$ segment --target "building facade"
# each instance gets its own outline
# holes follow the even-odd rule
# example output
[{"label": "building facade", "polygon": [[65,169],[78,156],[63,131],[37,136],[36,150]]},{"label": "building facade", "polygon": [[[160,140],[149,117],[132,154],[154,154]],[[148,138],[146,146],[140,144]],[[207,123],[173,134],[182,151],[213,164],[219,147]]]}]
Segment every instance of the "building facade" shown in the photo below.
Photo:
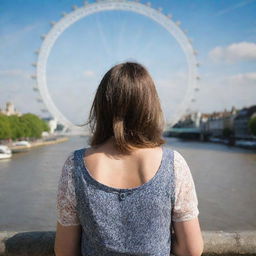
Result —
[{"label": "building facade", "polygon": [[17,108],[15,108],[13,103],[9,102],[7,102],[6,105],[5,109],[1,110],[3,109],[0,109],[0,114],[4,114],[8,116],[12,115],[16,115],[21,116],[22,114],[15,109]]}]

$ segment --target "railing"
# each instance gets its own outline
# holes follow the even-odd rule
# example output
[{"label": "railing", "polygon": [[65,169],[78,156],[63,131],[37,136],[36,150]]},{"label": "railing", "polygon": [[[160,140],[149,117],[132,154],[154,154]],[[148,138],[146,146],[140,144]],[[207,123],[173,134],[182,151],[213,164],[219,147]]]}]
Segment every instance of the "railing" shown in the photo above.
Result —
[{"label": "railing", "polygon": [[[53,231],[43,232],[40,231],[36,232],[0,232],[0,256],[54,256],[54,248],[55,232]],[[229,256],[242,255],[247,256],[252,255],[256,255],[256,231],[249,231],[229,232],[231,233],[220,231],[203,231],[204,249],[203,256],[224,255]]]}]

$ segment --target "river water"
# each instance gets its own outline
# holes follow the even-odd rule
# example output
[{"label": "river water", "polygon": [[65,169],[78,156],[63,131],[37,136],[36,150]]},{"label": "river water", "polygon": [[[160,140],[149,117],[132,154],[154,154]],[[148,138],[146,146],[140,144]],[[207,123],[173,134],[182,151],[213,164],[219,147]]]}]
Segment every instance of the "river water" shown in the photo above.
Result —
[{"label": "river water", "polygon": [[[202,230],[221,230],[225,231],[252,230],[256,230],[256,152],[254,151],[232,147],[220,144],[190,141],[184,141],[174,138],[166,138],[169,146],[182,154],[190,167],[191,172],[195,183],[199,204],[199,219]],[[82,148],[87,146],[87,137],[76,136],[70,138],[67,142],[53,145],[35,148],[31,151],[15,154],[11,160],[0,160],[0,231],[11,231],[54,230],[56,225],[56,214],[55,205],[57,185],[61,169],[69,153],[76,149]]]}]

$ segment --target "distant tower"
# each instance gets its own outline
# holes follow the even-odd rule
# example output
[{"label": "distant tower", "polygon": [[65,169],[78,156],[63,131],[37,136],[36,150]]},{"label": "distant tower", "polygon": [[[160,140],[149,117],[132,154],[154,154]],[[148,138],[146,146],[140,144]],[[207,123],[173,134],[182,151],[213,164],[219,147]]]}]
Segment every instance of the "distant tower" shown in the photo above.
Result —
[{"label": "distant tower", "polygon": [[15,108],[13,103],[9,102],[8,103],[7,101],[5,110],[1,111],[0,112],[1,113],[2,113],[8,116],[12,115],[16,115],[20,116],[22,114],[18,112],[17,112]]},{"label": "distant tower", "polygon": [[15,114],[15,111],[14,104],[10,102],[7,102],[6,105],[6,113],[7,115],[11,115]]}]

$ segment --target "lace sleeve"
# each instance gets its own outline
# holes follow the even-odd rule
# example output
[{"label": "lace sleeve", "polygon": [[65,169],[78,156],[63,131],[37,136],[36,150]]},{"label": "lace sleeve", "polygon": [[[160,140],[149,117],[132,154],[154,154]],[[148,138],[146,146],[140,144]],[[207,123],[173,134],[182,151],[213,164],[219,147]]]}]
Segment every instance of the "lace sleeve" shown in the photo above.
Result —
[{"label": "lace sleeve", "polygon": [[76,204],[75,189],[73,181],[72,174],[74,166],[74,156],[73,151],[67,158],[62,168],[62,169],[58,184],[56,208],[57,214],[57,221],[64,226],[76,225],[80,224],[76,210]]},{"label": "lace sleeve", "polygon": [[194,183],[192,175],[189,167],[187,163],[183,157],[178,151],[174,151],[174,160],[175,186],[175,200],[173,209],[173,213],[172,217],[174,222],[186,221],[197,217],[199,213],[198,206],[198,201]]}]

